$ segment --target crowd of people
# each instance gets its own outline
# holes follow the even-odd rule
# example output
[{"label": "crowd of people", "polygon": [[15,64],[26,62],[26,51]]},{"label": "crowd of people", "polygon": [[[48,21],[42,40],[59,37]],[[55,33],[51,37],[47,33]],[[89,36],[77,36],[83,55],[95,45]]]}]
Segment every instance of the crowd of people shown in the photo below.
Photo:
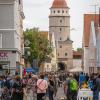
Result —
[{"label": "crowd of people", "polygon": [[37,75],[35,75],[31,73],[30,73],[26,75],[21,79],[18,75],[12,76],[6,75],[8,76],[0,76],[0,100],[44,100],[47,96],[49,99],[50,100],[54,100],[54,96],[53,98],[54,94],[56,96],[58,83],[59,83],[60,86],[62,82],[62,81],[60,82],[56,82],[59,80],[54,73],[44,74],[46,73],[41,73]]},{"label": "crowd of people", "polygon": [[[67,100],[77,100],[77,96],[79,91],[79,89],[86,89],[92,91],[93,91],[93,99],[90,100],[100,100],[99,96],[100,90],[100,74],[93,74],[89,75],[82,72],[79,74],[70,74],[66,81],[65,80],[64,86],[64,90],[67,97]],[[86,100],[88,100],[87,98]]]},{"label": "crowd of people", "polygon": [[41,73],[37,75],[32,74],[30,73],[24,76],[23,76],[22,80],[18,75],[12,76],[0,76],[0,100],[46,100],[47,96],[49,99],[49,100],[53,100],[57,93],[57,89],[60,87],[62,87],[66,96],[67,100],[77,100],[77,98],[78,90],[82,88],[87,88],[91,89],[92,92],[93,90],[93,100],[99,100],[100,84],[100,74],[92,74],[90,75],[82,73],[78,74],[69,74],[65,73],[61,72],[63,73]]}]

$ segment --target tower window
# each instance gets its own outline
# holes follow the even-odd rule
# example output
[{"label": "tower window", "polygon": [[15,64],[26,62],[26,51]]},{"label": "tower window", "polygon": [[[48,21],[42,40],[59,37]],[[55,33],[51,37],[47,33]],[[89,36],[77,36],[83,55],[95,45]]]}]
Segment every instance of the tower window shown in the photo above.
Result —
[{"label": "tower window", "polygon": [[62,23],[62,20],[60,20],[60,23]]},{"label": "tower window", "polygon": [[62,10],[62,13],[64,13],[64,10]]},{"label": "tower window", "polygon": [[62,40],[61,36],[60,39],[61,40]]},{"label": "tower window", "polygon": [[60,10],[58,10],[58,13],[60,13]]},{"label": "tower window", "polygon": [[60,48],[62,48],[62,45],[60,45]]},{"label": "tower window", "polygon": [[67,53],[65,53],[65,56],[67,56]]},{"label": "tower window", "polygon": [[54,12],[55,14],[55,9]]},{"label": "tower window", "polygon": [[61,31],[62,31],[61,27],[60,30]]}]

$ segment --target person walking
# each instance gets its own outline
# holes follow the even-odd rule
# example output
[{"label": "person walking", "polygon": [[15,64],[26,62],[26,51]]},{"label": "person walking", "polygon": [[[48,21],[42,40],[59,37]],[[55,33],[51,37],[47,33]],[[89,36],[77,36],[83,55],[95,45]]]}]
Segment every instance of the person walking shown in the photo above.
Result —
[{"label": "person walking", "polygon": [[22,83],[20,77],[17,76],[14,83],[13,88],[13,90],[11,91],[13,91],[11,100],[23,100],[23,88]]},{"label": "person walking", "polygon": [[46,93],[47,87],[48,89],[48,84],[46,80],[44,80],[44,75],[42,73],[40,76],[40,79],[37,80],[37,100],[44,100],[44,98]]},{"label": "person walking", "polygon": [[77,96],[78,88],[78,83],[74,77],[73,78],[73,74],[70,74],[69,77],[64,84],[64,93],[66,94],[67,100],[77,100]]},{"label": "person walking", "polygon": [[100,90],[100,73],[95,80],[93,81],[95,81],[94,84],[93,96],[93,100],[100,100],[99,96]]},{"label": "person walking", "polygon": [[37,75],[32,75],[32,86],[33,96],[34,100],[37,100],[37,87],[36,89],[37,85],[36,87],[37,83],[37,79],[38,79]]},{"label": "person walking", "polygon": [[3,79],[0,75],[0,100],[2,97],[2,92],[4,85]]},{"label": "person walking", "polygon": [[86,81],[86,78],[84,73],[82,71],[79,76],[79,81],[80,89],[84,81]]},{"label": "person walking", "polygon": [[49,84],[48,88],[49,94],[49,100],[54,100],[53,95],[55,91],[54,85],[55,87],[54,83],[53,76],[50,76],[49,79]]},{"label": "person walking", "polygon": [[33,100],[33,92],[31,88],[31,85],[26,84],[28,85],[25,86],[24,84],[23,93],[24,93],[23,100]]}]

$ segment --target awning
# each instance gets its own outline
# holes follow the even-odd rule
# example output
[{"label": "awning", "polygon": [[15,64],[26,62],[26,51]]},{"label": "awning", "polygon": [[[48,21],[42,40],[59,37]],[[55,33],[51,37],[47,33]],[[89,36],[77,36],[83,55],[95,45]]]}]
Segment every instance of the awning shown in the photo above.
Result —
[{"label": "awning", "polygon": [[38,67],[35,67],[31,68],[26,68],[26,72],[31,72],[35,73],[39,71],[39,68]]},{"label": "awning", "polygon": [[31,68],[26,68],[26,72],[33,72],[35,71]]}]

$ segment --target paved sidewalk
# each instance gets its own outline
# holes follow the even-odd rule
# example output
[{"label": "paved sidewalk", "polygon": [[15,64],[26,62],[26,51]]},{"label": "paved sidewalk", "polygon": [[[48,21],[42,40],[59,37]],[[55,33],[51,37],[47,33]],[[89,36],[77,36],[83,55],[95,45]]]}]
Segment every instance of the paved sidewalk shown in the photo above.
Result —
[{"label": "paved sidewalk", "polygon": [[61,88],[58,88],[57,94],[55,98],[55,100],[64,100],[65,97],[66,99],[65,93],[64,95],[63,87],[59,87]]},{"label": "paved sidewalk", "polygon": [[[63,98],[66,98],[65,93],[64,95],[63,87],[59,87],[61,88],[58,88],[57,94],[55,98],[54,96],[54,100],[66,100]],[[46,99],[47,100],[49,100],[48,96]]]}]

